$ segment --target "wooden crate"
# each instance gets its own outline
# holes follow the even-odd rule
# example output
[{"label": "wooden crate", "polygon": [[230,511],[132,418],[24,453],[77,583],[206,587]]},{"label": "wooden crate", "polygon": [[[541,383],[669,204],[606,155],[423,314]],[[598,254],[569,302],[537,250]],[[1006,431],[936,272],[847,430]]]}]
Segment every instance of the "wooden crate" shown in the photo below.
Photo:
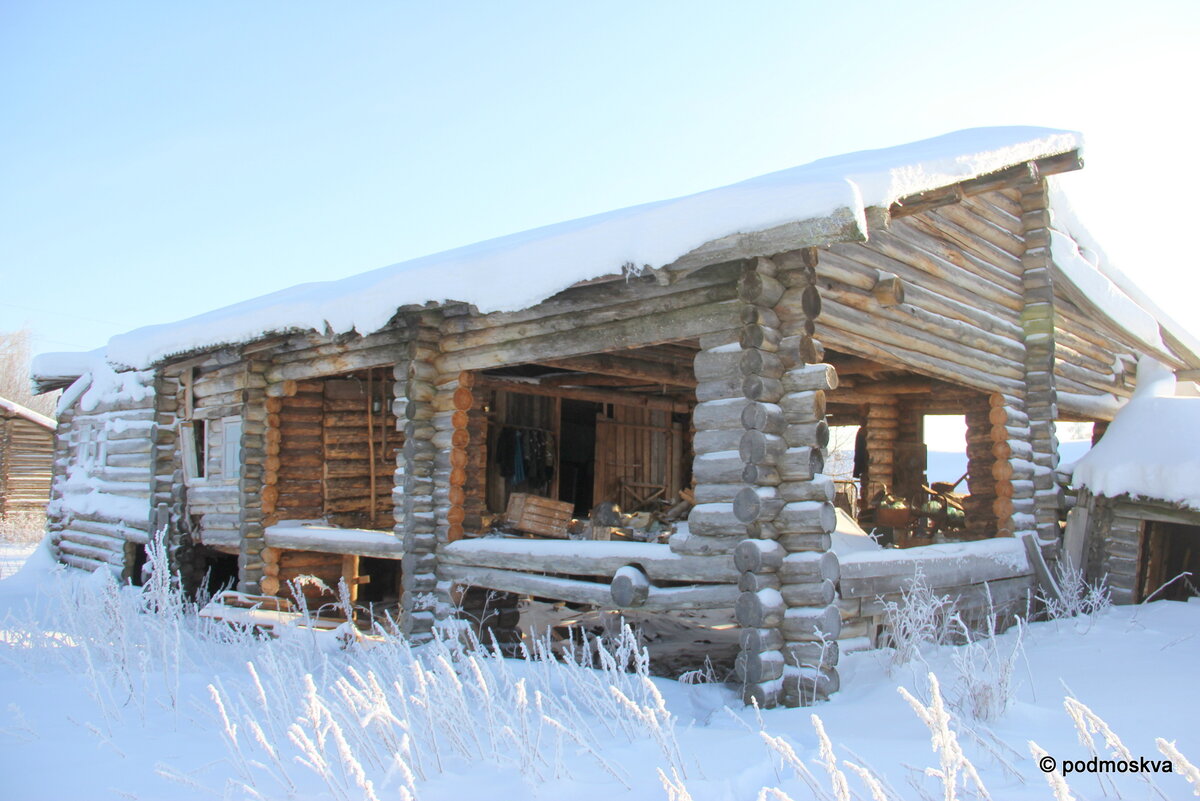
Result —
[{"label": "wooden crate", "polygon": [[913,522],[913,517],[911,509],[907,508],[893,508],[881,507],[876,510],[876,523],[879,525],[893,527],[901,527],[909,525]]},{"label": "wooden crate", "polygon": [[505,517],[509,525],[515,529],[544,536],[564,539],[568,537],[567,528],[572,518],[574,507],[572,503],[557,501],[525,493],[511,493]]}]

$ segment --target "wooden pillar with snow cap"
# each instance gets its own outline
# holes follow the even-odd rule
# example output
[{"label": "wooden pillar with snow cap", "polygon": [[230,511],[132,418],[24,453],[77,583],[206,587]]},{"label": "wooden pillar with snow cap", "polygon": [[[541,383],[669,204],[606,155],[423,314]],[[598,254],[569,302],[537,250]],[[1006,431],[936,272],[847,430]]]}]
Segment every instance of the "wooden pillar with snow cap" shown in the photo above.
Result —
[{"label": "wooden pillar with snow cap", "polygon": [[239,506],[239,532],[238,591],[258,594],[264,575],[263,552],[265,545],[263,502],[264,477],[267,455],[266,433],[267,429],[267,380],[265,375],[270,361],[258,358],[246,358],[242,393],[243,397],[238,484]]},{"label": "wooden pillar with snow cap", "polygon": [[449,598],[439,590],[436,576],[438,535],[434,495],[437,448],[433,441],[436,431],[434,423],[437,373],[435,363],[440,352],[438,321],[433,313],[419,315],[410,320],[408,352],[395,366],[395,409],[398,420],[403,420],[405,439],[402,452],[398,459],[395,491],[401,494],[401,518],[396,532],[403,537],[401,628],[405,635],[414,642],[424,642],[431,638],[435,622],[449,613]]},{"label": "wooden pillar with snow cap", "polygon": [[1059,540],[1059,510],[1062,503],[1062,491],[1053,477],[1058,465],[1058,445],[1055,426],[1057,415],[1057,390],[1055,374],[1055,312],[1051,246],[1051,221],[1046,180],[1038,179],[1021,186],[1022,227],[1025,249],[1022,255],[1024,308],[1021,315],[1022,331],[1025,347],[1025,411],[1029,420],[1029,440],[1032,447],[1032,479],[1033,514],[1039,541],[1047,554],[1057,549]]}]

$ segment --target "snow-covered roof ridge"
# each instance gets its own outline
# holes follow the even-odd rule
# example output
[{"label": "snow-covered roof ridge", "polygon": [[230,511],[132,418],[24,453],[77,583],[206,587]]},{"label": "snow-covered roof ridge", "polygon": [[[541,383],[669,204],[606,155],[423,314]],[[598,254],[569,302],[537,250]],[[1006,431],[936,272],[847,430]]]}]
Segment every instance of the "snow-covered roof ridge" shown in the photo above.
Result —
[{"label": "snow-covered roof ridge", "polygon": [[0,397],[0,409],[9,414],[20,417],[49,430],[54,430],[57,424],[53,419],[39,413],[13,401]]},{"label": "snow-covered roof ridge", "polygon": [[1114,497],[1125,495],[1167,501],[1200,510],[1200,397],[1177,397],[1175,378],[1171,370],[1145,355],[1139,362],[1137,386],[1132,397],[1116,416],[1101,439],[1074,467],[1073,482],[1078,486],[1087,488],[1095,495]]},{"label": "snow-covered roof ridge", "polygon": [[578,282],[621,271],[627,265],[662,268],[727,237],[750,236],[799,222],[814,222],[811,231],[822,232],[821,220],[865,232],[866,208],[886,208],[899,199],[993,173],[1015,165],[1082,149],[1080,133],[1035,127],[996,127],[965,130],[901,146],[827,158],[696,194],[627,208],[523,232],[407,261],[340,280],[300,285],[180,321],[146,327],[111,338],[105,354],[110,364],[142,369],[170,357],[294,330],[371,333],[386,325],[400,306],[457,300],[471,305],[483,313],[527,308]]}]

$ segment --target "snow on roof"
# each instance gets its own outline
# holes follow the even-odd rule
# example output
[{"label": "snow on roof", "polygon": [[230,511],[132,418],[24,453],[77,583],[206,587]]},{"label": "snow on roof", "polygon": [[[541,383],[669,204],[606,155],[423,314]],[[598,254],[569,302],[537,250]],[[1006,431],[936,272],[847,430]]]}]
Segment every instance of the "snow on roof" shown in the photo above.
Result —
[{"label": "snow on roof", "polygon": [[1055,175],[1049,180],[1052,221],[1051,255],[1062,276],[1101,312],[1137,339],[1148,349],[1168,353],[1175,353],[1163,342],[1162,333],[1167,332],[1195,355],[1200,353],[1200,341],[1162,310],[1124,273],[1114,265],[1079,217]]},{"label": "snow on roof", "polygon": [[56,429],[56,424],[54,420],[13,401],[0,397],[0,411],[6,416],[12,415],[21,417],[44,428],[52,431]]},{"label": "snow on roof", "polygon": [[1170,369],[1145,356],[1139,362],[1137,386],[1132,397],[1116,416],[1099,442],[1074,466],[1073,481],[1077,486],[1087,487],[1093,494],[1114,497],[1123,495],[1168,501],[1200,510],[1200,397],[1175,396],[1176,380]]},{"label": "snow on roof", "polygon": [[729,236],[765,231],[788,223],[832,218],[852,220],[865,232],[865,209],[888,206],[902,197],[967,180],[1020,163],[1081,149],[1083,137],[1073,132],[1033,127],[1001,127],[966,130],[906,145],[829,158],[692,195],[637,206],[552,225],[416,259],[336,281],[300,285],[177,322],[146,327],[112,338],[105,353],[110,364],[142,369],[172,356],[255,339],[267,334],[299,330],[370,333],[386,325],[400,306],[455,300],[473,305],[482,313],[526,308],[580,281],[620,272],[626,266],[662,268],[709,243]]}]

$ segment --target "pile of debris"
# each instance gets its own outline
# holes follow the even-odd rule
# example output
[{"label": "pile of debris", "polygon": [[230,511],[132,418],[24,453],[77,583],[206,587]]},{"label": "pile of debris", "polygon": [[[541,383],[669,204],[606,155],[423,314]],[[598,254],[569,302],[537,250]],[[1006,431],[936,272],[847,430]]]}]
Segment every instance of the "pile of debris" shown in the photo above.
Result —
[{"label": "pile of debris", "polygon": [[683,490],[673,502],[663,502],[660,511],[643,511],[625,514],[616,503],[603,502],[594,507],[587,518],[575,518],[573,504],[523,493],[512,493],[505,514],[494,519],[480,536],[529,536],[550,538],[600,541],[625,540],[665,544],[677,529],[679,522],[685,520],[694,503],[694,498],[689,490]]}]

